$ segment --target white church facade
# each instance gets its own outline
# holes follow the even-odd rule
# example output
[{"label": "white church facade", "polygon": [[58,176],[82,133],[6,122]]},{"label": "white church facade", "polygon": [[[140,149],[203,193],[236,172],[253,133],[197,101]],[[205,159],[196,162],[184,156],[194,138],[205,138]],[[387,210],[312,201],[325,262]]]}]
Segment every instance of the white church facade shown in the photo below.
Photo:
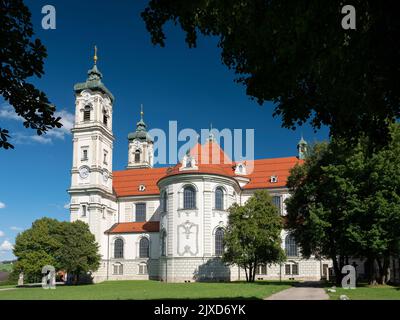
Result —
[{"label": "white church facade", "polygon": [[[234,203],[243,204],[258,189],[268,190],[281,215],[286,216],[284,200],[289,196],[286,181],[290,169],[301,161],[307,144],[302,138],[298,145],[298,156],[254,160],[252,170],[247,172],[246,163],[227,163],[227,156],[212,136],[203,144],[197,144],[173,167],[153,167],[153,138],[148,134],[142,113],[135,132],[128,134],[129,145],[126,170],[116,171],[112,169],[114,136],[112,130],[112,118],[114,97],[102,82],[102,75],[95,64],[89,72],[86,82],[75,84],[74,89],[76,98],[75,121],[73,129],[73,155],[70,194],[70,221],[81,220],[88,224],[98,243],[102,259],[100,267],[93,275],[95,282],[107,280],[150,279],[172,282],[215,281],[245,280],[245,271],[238,268],[226,266],[221,261],[224,231],[227,224],[228,208]],[[317,280],[327,277],[331,262],[314,258],[303,259],[293,237],[282,230],[282,245],[288,257],[286,262],[280,265],[259,266],[256,279],[290,279]],[[215,164],[215,157],[219,157],[220,162]]]}]

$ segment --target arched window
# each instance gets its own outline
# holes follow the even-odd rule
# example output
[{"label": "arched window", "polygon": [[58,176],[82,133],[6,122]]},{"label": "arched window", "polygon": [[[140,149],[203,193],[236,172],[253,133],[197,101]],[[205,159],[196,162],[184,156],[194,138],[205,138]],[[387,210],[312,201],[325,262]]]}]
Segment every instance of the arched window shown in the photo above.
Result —
[{"label": "arched window", "polygon": [[215,233],[215,254],[216,256],[220,256],[222,255],[224,250],[223,241],[224,235],[224,231],[222,228],[218,228]]},{"label": "arched window", "polygon": [[90,106],[86,106],[84,107],[83,116],[83,121],[90,121],[91,115],[91,110]]},{"label": "arched window", "polygon": [[221,187],[217,187],[215,191],[215,209],[219,210],[223,210],[224,208],[224,193],[222,188]]},{"label": "arched window", "polygon": [[136,150],[135,153],[134,159],[135,163],[140,163],[140,150]]},{"label": "arched window", "polygon": [[162,256],[166,256],[166,247],[167,235],[165,231],[165,229],[162,233],[161,244],[161,254]]},{"label": "arched window", "polygon": [[294,238],[292,235],[287,235],[285,239],[285,251],[287,256],[291,257],[298,256],[298,248]]},{"label": "arched window", "polygon": [[114,258],[123,258],[124,256],[124,243],[122,239],[120,238],[119,238],[114,241]]},{"label": "arched window", "polygon": [[192,209],[196,208],[196,201],[195,196],[196,198],[196,193],[195,189],[191,186],[188,186],[184,188],[184,192],[183,207],[185,209]]},{"label": "arched window", "polygon": [[146,238],[144,237],[140,239],[139,246],[139,257],[142,258],[148,258],[149,256],[149,240]]}]

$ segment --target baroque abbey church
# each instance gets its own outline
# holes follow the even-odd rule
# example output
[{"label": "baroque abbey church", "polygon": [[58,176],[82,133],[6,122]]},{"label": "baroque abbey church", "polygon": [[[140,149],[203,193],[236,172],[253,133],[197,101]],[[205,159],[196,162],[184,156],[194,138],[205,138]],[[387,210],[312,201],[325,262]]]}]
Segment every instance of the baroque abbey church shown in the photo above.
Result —
[{"label": "baroque abbey church", "polygon": [[[290,169],[302,160],[307,144],[302,138],[297,145],[297,157],[254,159],[252,170],[248,170],[246,162],[229,162],[227,156],[212,136],[203,144],[197,144],[173,167],[153,167],[153,139],[148,133],[142,112],[135,131],[128,134],[129,145],[126,170],[113,171],[113,95],[102,82],[102,74],[97,68],[95,55],[95,65],[89,70],[87,80],[74,86],[76,100],[75,121],[73,129],[73,160],[71,173],[70,202],[70,221],[81,220],[88,224],[99,245],[102,258],[100,267],[93,275],[95,282],[124,279],[154,279],[170,282],[245,280],[245,272],[239,268],[226,266],[221,261],[223,246],[224,229],[227,223],[228,209],[233,203],[243,204],[258,189],[268,189],[281,215],[286,215],[284,200],[289,196],[286,182]],[[282,247],[286,250],[287,261],[280,265],[262,265],[258,267],[256,279],[299,279],[318,280],[327,276],[332,262],[314,258],[303,259],[292,236],[282,230]],[[212,157],[220,158],[220,163],[213,162]]]}]

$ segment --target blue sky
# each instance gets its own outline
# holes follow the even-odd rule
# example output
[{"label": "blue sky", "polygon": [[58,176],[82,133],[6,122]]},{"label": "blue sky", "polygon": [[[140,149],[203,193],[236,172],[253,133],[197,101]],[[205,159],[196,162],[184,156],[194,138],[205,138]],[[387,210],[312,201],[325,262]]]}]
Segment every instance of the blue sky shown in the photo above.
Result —
[{"label": "blue sky", "polygon": [[308,142],[326,139],[329,133],[325,127],[315,134],[309,126],[293,131],[281,128],[280,118],[273,118],[271,103],[260,106],[245,95],[245,88],[233,82],[234,74],[221,63],[220,52],[215,38],[200,38],[197,49],[189,49],[184,41],[184,35],[178,27],[168,24],[166,48],[153,47],[140,15],[147,1],[55,1],[50,2],[56,9],[56,30],[42,30],[41,25],[41,8],[50,1],[32,0],[26,2],[32,13],[32,19],[35,31],[48,50],[48,57],[45,61],[45,75],[40,79],[32,79],[33,83],[46,92],[62,117],[65,127],[38,139],[33,130],[25,129],[10,107],[0,99],[0,127],[8,128],[12,132],[15,150],[0,150],[0,162],[2,170],[0,189],[0,260],[12,258],[11,247],[19,231],[30,227],[33,220],[46,216],[62,220],[69,220],[69,212],[64,206],[70,201],[66,191],[70,183],[70,171],[72,160],[72,143],[69,129],[72,124],[74,108],[73,84],[86,80],[87,69],[91,69],[94,43],[100,48],[98,66],[104,76],[103,81],[116,98],[113,116],[113,130],[115,137],[113,170],[123,170],[127,162],[127,134],[135,129],[141,102],[144,106],[146,122],[150,128],[168,129],[168,120],[177,120],[179,129],[192,128],[198,131],[211,125],[220,130],[227,128],[255,129],[255,158],[296,156],[296,144],[302,132]]}]

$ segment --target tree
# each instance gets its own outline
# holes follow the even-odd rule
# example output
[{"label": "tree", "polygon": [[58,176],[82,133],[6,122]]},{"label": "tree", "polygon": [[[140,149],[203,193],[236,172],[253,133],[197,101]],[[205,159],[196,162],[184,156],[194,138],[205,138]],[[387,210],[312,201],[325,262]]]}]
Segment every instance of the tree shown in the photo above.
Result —
[{"label": "tree", "polygon": [[79,276],[84,273],[97,270],[100,265],[101,256],[98,252],[99,247],[95,240],[94,235],[89,231],[89,226],[85,223],[79,220],[71,223],[65,222],[64,221],[62,231],[63,245],[58,252],[60,258],[59,262],[65,272],[73,274],[75,279],[74,282],[79,283]]},{"label": "tree", "polygon": [[[43,61],[47,54],[45,48],[39,39],[31,39],[34,34],[29,10],[24,4],[22,0],[0,0],[0,93],[4,99],[10,103],[14,108],[16,113],[25,120],[23,124],[26,128],[30,128],[35,129],[38,135],[45,133],[49,129],[63,126],[60,122],[60,117],[54,117],[55,108],[49,101],[45,93],[39,90],[33,85],[26,80],[33,76],[41,77],[44,73],[43,68]],[[15,148],[8,140],[10,136],[8,130],[0,127],[0,148]]]},{"label": "tree", "polygon": [[72,222],[60,222],[54,219],[44,218],[34,221],[31,228],[24,231],[17,236],[14,248],[14,254],[17,258],[14,269],[16,275],[23,271],[25,279],[29,282],[35,282],[42,278],[42,268],[47,265],[52,265],[57,270],[62,270],[74,275],[76,284],[79,280],[79,274],[97,270],[99,266],[100,256],[98,253],[98,246],[93,235],[90,232],[87,224],[81,221]]},{"label": "tree", "polygon": [[[391,128],[391,142],[383,149],[372,154],[369,149],[370,141],[366,138],[361,138],[353,150],[345,149],[345,143],[339,139],[334,139],[328,144],[324,143],[315,145],[304,164],[292,169],[288,184],[291,196],[286,202],[288,214],[288,225],[301,247],[303,256],[308,257],[313,254],[319,257],[326,257],[332,259],[337,282],[341,282],[341,268],[348,263],[350,257],[365,259],[370,268],[367,272],[370,283],[384,283],[388,280],[387,271],[390,257],[398,257],[400,252],[400,189],[400,167],[399,163],[400,145],[400,127],[394,124]],[[374,270],[374,265],[378,265],[378,270]]]},{"label": "tree", "polygon": [[57,260],[57,251],[62,247],[62,240],[59,235],[60,233],[60,224],[57,220],[48,218],[43,218],[33,222],[32,227],[17,235],[13,252],[17,259],[14,267],[14,271],[17,275],[22,271],[27,282],[35,282],[42,278],[42,268],[46,265],[52,265],[56,268],[61,267]]},{"label": "tree", "polygon": [[244,269],[246,274],[246,280],[252,283],[255,279],[255,275],[258,264],[266,264],[279,263],[285,260],[285,255],[281,246],[282,241],[280,236],[283,224],[282,220],[267,191],[256,191],[252,197],[242,206],[235,204],[229,208],[229,214],[228,223],[224,237],[225,252],[223,254],[223,261],[231,264],[235,264]]},{"label": "tree", "polygon": [[400,25],[396,1],[354,0],[346,4],[352,4],[356,10],[356,30],[344,30],[340,24],[345,15],[340,12],[345,4],[340,0],[326,1],[234,0],[230,1],[210,0],[151,0],[141,15],[154,44],[165,45],[164,25],[169,21],[179,25],[186,33],[186,41],[190,47],[195,47],[198,34],[218,37],[222,62],[236,73],[236,81],[246,86],[247,94],[261,104],[265,101],[274,101],[274,115],[281,115],[283,127],[292,128],[309,120],[316,130],[322,125],[329,125],[332,135],[354,141],[363,133],[367,133],[376,143],[383,144],[388,140],[388,125],[400,114],[399,48]]}]

